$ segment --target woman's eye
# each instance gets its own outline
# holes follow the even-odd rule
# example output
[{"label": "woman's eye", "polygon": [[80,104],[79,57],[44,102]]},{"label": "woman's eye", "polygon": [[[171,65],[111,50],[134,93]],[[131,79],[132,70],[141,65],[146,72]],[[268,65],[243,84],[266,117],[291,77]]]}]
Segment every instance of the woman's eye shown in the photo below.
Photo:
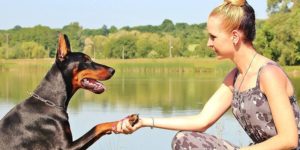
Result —
[{"label": "woman's eye", "polygon": [[214,40],[216,37],[212,35],[209,36],[211,40]]}]

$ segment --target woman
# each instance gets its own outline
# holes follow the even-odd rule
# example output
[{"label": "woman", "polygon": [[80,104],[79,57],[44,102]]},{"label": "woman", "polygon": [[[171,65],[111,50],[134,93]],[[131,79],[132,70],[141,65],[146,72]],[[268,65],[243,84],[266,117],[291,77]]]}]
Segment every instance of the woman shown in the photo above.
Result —
[{"label": "woman", "polygon": [[[205,105],[203,109],[198,115],[192,116],[168,118],[140,118],[139,122],[133,127],[129,124],[127,119],[120,121],[115,130],[116,133],[123,133],[128,134],[133,132],[142,127],[153,127],[172,130],[179,130],[172,142],[172,148],[177,150],[182,149],[253,149],[257,150],[294,149],[300,149],[298,133],[300,133],[299,116],[300,112],[294,94],[294,90],[291,82],[280,66],[273,61],[257,53],[252,44],[255,36],[255,16],[253,8],[244,0],[225,0],[223,4],[214,9],[209,16],[207,26],[209,37],[207,45],[215,51],[218,59],[230,59],[237,67],[228,73],[219,89],[215,92]],[[253,141],[248,147],[240,148],[226,141],[204,133],[210,127],[226,112],[231,107],[234,115],[245,131]]]}]

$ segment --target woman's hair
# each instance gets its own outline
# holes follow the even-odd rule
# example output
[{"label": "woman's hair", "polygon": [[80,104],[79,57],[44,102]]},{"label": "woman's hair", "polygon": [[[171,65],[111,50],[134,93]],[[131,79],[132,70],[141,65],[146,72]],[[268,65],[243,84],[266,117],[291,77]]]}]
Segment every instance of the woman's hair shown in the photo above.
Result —
[{"label": "woman's hair", "polygon": [[246,42],[251,42],[254,40],[256,32],[255,25],[255,13],[252,7],[248,4],[246,0],[224,0],[224,3],[214,9],[209,16],[219,16],[223,18],[223,26],[227,32],[232,32],[230,31],[237,30],[242,31],[244,35],[244,39],[242,39]]}]

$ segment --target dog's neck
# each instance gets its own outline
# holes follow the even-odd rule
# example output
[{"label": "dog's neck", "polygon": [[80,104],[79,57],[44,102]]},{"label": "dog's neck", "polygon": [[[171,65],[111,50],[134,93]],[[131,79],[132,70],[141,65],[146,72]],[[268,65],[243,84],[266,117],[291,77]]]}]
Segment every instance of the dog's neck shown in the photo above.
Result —
[{"label": "dog's neck", "polygon": [[56,105],[62,107],[66,110],[69,102],[73,94],[69,91],[67,90],[71,88],[67,86],[66,87],[66,82],[61,72],[57,66],[58,65],[54,64],[34,92],[36,94],[42,98],[48,100],[52,102]]}]

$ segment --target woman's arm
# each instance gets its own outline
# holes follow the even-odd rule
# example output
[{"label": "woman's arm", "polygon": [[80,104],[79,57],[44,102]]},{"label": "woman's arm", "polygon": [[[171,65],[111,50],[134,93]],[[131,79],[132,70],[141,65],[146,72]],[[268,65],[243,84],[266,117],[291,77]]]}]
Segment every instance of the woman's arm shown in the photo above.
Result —
[{"label": "woman's arm", "polygon": [[232,94],[229,88],[223,84],[220,87],[208,101],[205,105],[203,109],[198,115],[190,116],[175,117],[167,118],[141,118],[141,126],[144,127],[150,127],[155,126],[153,127],[172,130],[179,130],[198,131],[203,132],[207,129],[213,124],[227,111],[230,106],[232,97]]},{"label": "woman's arm", "polygon": [[260,84],[261,88],[267,96],[273,118],[277,132],[277,135],[259,144],[244,148],[242,149],[253,149],[258,150],[262,149],[263,150],[270,149],[274,150],[285,149],[292,149],[297,147],[298,143],[298,135],[296,123],[294,113],[292,107],[290,103],[288,92],[287,92],[289,80],[285,74],[280,68],[276,66],[271,65],[264,68],[261,73],[260,78]]},{"label": "woman's arm", "polygon": [[165,118],[140,118],[140,121],[133,127],[131,127],[127,120],[125,120],[117,125],[117,132],[125,133],[131,133],[136,130],[142,127],[153,127],[171,130],[181,130],[198,131],[203,132],[207,129],[213,124],[227,111],[231,104],[232,100],[232,84],[234,75],[235,69],[229,73],[225,79],[223,83],[218,89],[212,96],[205,105],[202,111],[198,115],[188,116],[177,117]]}]

